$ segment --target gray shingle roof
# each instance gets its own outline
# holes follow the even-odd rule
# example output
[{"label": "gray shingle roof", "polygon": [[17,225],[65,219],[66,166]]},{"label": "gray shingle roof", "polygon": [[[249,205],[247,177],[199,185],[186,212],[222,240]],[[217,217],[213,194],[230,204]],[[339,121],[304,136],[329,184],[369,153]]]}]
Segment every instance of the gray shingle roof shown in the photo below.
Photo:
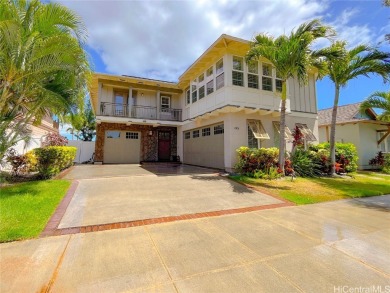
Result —
[{"label": "gray shingle roof", "polygon": [[[359,108],[361,103],[354,103],[356,104],[351,104],[338,107],[336,124],[344,123],[355,122],[370,120],[376,120],[372,117],[371,119],[367,114],[367,117],[360,115]],[[319,126],[324,125],[329,125],[331,124],[332,112],[333,108],[329,108],[322,110],[318,111],[318,116]]]}]

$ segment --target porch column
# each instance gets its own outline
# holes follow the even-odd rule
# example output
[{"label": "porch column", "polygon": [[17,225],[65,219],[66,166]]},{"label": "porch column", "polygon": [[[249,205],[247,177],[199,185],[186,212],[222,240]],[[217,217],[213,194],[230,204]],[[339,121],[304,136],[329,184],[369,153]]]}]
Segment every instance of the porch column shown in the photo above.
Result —
[{"label": "porch column", "polygon": [[160,91],[158,90],[156,94],[156,106],[157,116],[157,120],[161,119],[160,118],[160,103],[161,105],[160,100]]},{"label": "porch column", "polygon": [[132,91],[132,87],[129,87],[128,99],[127,104],[127,115],[128,117],[132,117],[132,108],[133,104]]}]

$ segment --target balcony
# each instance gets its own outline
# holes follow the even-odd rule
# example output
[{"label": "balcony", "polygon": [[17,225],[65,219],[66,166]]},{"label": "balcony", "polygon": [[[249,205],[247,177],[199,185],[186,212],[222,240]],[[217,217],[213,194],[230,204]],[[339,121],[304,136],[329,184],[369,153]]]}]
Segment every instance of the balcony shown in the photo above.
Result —
[{"label": "balcony", "polygon": [[129,118],[133,118],[153,120],[181,121],[182,121],[182,109],[165,108],[161,109],[159,114],[156,107],[146,106],[132,106],[128,104],[117,104],[113,103],[101,102],[100,107],[100,115],[105,116],[124,117]]}]

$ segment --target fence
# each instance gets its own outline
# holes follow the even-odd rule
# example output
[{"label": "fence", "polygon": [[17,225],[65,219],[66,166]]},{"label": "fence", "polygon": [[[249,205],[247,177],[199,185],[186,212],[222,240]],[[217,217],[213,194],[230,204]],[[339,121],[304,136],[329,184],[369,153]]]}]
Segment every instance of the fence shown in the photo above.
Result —
[{"label": "fence", "polygon": [[73,140],[69,140],[68,142],[68,146],[72,146],[77,147],[77,152],[76,157],[74,162],[77,163],[81,163],[87,161],[91,159],[95,150],[95,142],[93,141],[87,141]]}]

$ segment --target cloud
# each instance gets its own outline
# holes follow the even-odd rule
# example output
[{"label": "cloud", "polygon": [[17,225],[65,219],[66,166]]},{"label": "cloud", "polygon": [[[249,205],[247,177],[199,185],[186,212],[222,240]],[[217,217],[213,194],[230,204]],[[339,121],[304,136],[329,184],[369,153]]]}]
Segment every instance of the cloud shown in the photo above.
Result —
[{"label": "cloud", "polygon": [[176,81],[179,75],[201,55],[220,35],[224,33],[247,39],[260,32],[267,32],[273,35],[278,35],[289,31],[303,22],[321,16],[326,8],[326,4],[320,0],[314,1],[297,0],[283,1],[256,1],[220,0],[206,1],[60,1],[65,5],[74,10],[82,17],[88,29],[89,35],[88,45],[100,55],[109,73],[132,75],[167,80]]}]

